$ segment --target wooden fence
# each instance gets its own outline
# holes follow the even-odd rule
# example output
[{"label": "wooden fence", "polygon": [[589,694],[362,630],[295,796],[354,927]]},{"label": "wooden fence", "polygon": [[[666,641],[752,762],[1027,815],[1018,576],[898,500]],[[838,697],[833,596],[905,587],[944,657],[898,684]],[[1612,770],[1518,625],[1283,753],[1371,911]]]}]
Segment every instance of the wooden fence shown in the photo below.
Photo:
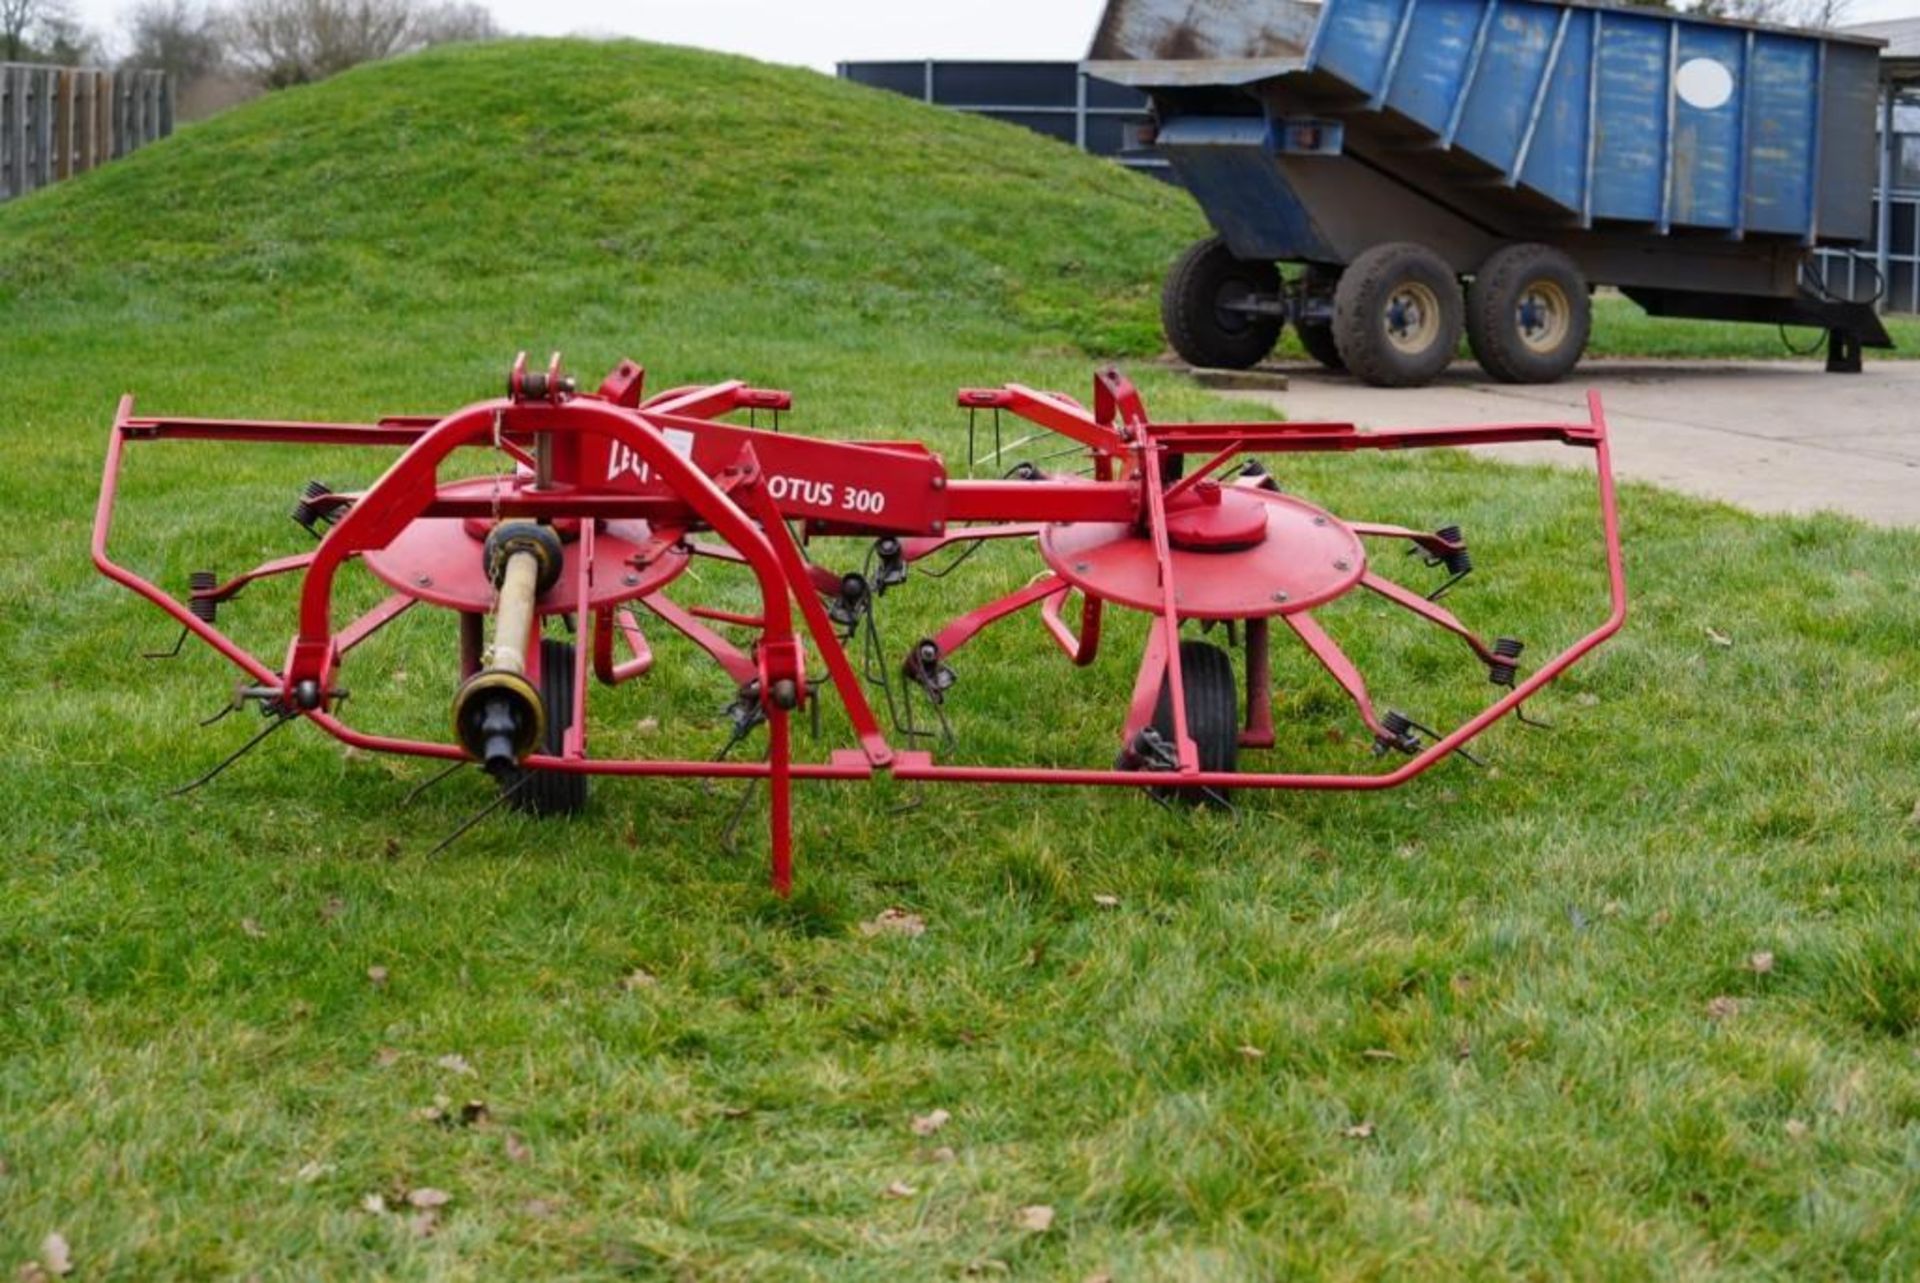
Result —
[{"label": "wooden fence", "polygon": [[98,166],[172,133],[174,125],[173,87],[165,72],[145,71],[126,72],[0,63],[0,201],[19,196]]}]

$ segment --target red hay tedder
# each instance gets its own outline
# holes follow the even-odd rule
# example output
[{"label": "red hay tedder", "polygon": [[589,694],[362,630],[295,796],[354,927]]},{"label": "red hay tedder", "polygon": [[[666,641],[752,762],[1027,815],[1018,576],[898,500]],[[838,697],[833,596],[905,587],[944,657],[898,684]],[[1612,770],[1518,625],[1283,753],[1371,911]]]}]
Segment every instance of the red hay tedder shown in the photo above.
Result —
[{"label": "red hay tedder", "polygon": [[[1401,784],[1468,744],[1623,625],[1626,595],[1606,430],[1597,396],[1586,424],[1539,423],[1366,432],[1333,423],[1154,424],[1134,387],[1116,371],[1097,375],[1092,405],[1017,385],[959,393],[962,408],[1009,413],[1067,439],[1085,476],[1021,464],[998,480],[957,480],[925,445],[818,440],[721,421],[729,413],[787,410],[790,394],[731,382],[645,394],[642,368],[623,362],[592,393],[579,392],[555,356],[543,372],[516,360],[505,395],[440,417],[394,417],[364,425],[143,417],[123,398],[110,437],[91,550],[100,571],[152,601],[247,675],[235,704],[256,703],[270,722],[246,747],[299,717],[360,749],[480,764],[499,781],[501,801],[540,814],[578,811],[588,775],[702,777],[769,781],[772,884],[783,895],[792,883],[791,782],[869,779],[1142,787],[1198,802],[1223,801],[1230,789],[1379,789]],[[1601,624],[1523,678],[1516,639],[1484,640],[1435,599],[1387,579],[1370,566],[1365,540],[1396,541],[1457,578],[1472,568],[1462,533],[1345,521],[1280,489],[1256,460],[1265,455],[1479,445],[1543,440],[1594,451],[1611,610]],[[311,483],[293,510],[318,544],[226,580],[200,570],[183,601],[113,560],[107,549],[126,444],[160,439],[400,448],[402,453],[368,489],[350,494]],[[1111,766],[951,765],[889,741],[866,691],[874,680],[907,696],[909,744],[913,699],[928,703],[943,726],[953,654],[994,623],[1032,608],[1074,665],[1094,661],[1108,605],[1143,612],[1152,620]],[[681,633],[714,659],[738,693],[730,711],[736,742],[764,724],[765,760],[593,758],[588,751],[589,677],[613,687],[647,674],[654,661],[641,616]],[[1502,693],[1455,729],[1438,735],[1398,712],[1377,710],[1359,671],[1314,619],[1314,609],[1362,588],[1459,637]],[[452,697],[452,737],[436,742],[363,732],[343,721],[344,678],[354,649],[401,614],[424,604],[456,613],[463,679]],[[1276,621],[1302,643],[1352,700],[1378,754],[1405,754],[1395,769],[1345,775],[1241,771],[1238,751],[1274,745],[1270,639]],[[1024,588],[967,612],[861,676],[847,648],[858,637],[875,646],[874,604],[924,557],[991,539],[1031,543],[1044,567]],[[302,575],[296,630],[278,664],[251,653],[216,626],[218,608],[263,578]],[[836,692],[858,741],[817,761],[794,761],[789,718],[824,684]],[[668,591],[698,558],[743,565],[757,583],[758,610],[725,610],[675,599]],[[336,617],[335,580],[353,558],[391,591],[383,602],[348,623]],[[809,559],[810,540],[826,535],[873,539],[863,572],[837,573]],[[1181,631],[1187,622],[1225,622],[1244,655],[1244,706],[1229,651]],[[442,481],[441,467],[458,450],[492,451],[501,461],[492,475]],[[548,619],[568,625],[579,644],[545,634]]]}]

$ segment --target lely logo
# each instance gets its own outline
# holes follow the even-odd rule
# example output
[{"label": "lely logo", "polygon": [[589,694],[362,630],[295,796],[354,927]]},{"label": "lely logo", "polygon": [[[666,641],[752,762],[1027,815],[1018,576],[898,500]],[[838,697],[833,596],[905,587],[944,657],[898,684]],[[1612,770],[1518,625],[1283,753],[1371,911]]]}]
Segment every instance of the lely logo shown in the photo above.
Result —
[{"label": "lely logo", "polygon": [[[652,480],[651,468],[637,451],[623,442],[613,440],[610,444],[608,469],[605,480],[611,483],[629,475],[641,485]],[[669,429],[662,433],[671,450],[682,459],[692,458],[695,438],[691,432],[679,429]]]},{"label": "lely logo", "polygon": [[606,480],[613,481],[627,474],[631,474],[637,481],[646,482],[648,475],[648,469],[638,453],[626,444],[616,441],[611,444],[609,468]]}]

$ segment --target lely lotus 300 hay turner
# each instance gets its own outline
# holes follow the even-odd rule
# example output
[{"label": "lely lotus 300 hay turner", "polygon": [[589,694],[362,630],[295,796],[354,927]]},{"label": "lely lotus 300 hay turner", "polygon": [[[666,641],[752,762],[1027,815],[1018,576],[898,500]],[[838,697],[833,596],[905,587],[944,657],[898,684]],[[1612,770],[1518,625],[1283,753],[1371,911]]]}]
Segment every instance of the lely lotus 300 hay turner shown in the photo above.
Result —
[{"label": "lely lotus 300 hay turner", "polygon": [[[1234,789],[1379,789],[1403,783],[1464,746],[1621,627],[1627,606],[1606,432],[1596,397],[1587,423],[1427,428],[1363,433],[1344,423],[1152,423],[1133,385],[1111,370],[1097,376],[1092,405],[1017,385],[959,393],[962,408],[1014,415],[1063,438],[1085,476],[1021,463],[998,480],[956,479],[925,445],[817,440],[721,419],[788,409],[790,395],[732,382],[645,394],[641,367],[623,362],[592,392],[579,392],[555,358],[543,371],[515,362],[505,395],[438,418],[396,417],[362,425],[146,417],[123,399],[112,430],[92,541],[99,570],[154,602],[246,674],[235,704],[256,703],[273,728],[303,718],[355,748],[480,764],[499,781],[501,798],[536,814],[578,811],[589,775],[765,779],[769,786],[773,887],[792,885],[791,782],[860,779],[1153,787],[1158,795],[1218,803]],[[1517,639],[1483,639],[1436,600],[1386,578],[1369,563],[1368,542],[1419,552],[1451,582],[1471,566],[1462,532],[1345,521],[1280,489],[1257,460],[1266,455],[1496,444],[1542,440],[1593,451],[1611,612],[1593,631],[1523,676]],[[400,448],[399,457],[364,491],[309,485],[293,511],[318,544],[230,578],[195,571],[184,601],[116,562],[107,550],[124,453],[129,442],[196,441]],[[913,700],[942,713],[955,681],[951,658],[991,625],[1032,609],[1072,664],[1093,663],[1109,606],[1151,617],[1131,699],[1116,729],[1116,760],[1079,767],[942,764],[910,725]],[[655,661],[642,621],[684,634],[724,672],[736,741],[765,726],[764,760],[600,758],[589,755],[590,678],[612,688],[645,676]],[[1457,636],[1499,692],[1481,711],[1444,734],[1376,706],[1360,673],[1313,617],[1315,609],[1362,588]],[[343,707],[356,648],[397,617],[424,604],[456,615],[463,679],[451,692],[451,737],[439,742],[371,733],[349,725]],[[1276,623],[1303,644],[1350,698],[1379,755],[1405,755],[1393,769],[1338,775],[1241,770],[1240,751],[1275,745],[1269,645]],[[1044,565],[1024,588],[971,610],[875,665],[875,604],[925,557],[989,540],[1024,542]],[[220,610],[251,585],[274,576],[301,577],[292,642],[277,660],[250,653],[217,626]],[[825,686],[843,705],[856,742],[815,761],[794,760],[789,719]],[[744,566],[757,586],[758,609],[727,610],[669,595],[700,558]],[[352,621],[336,608],[336,579],[356,558],[391,594]],[[841,573],[811,559],[815,538],[871,539],[862,571]],[[890,742],[867,691],[875,683],[905,696],[910,718]],[[459,451],[490,452],[497,461],[487,475],[441,478]],[[1245,704],[1240,704],[1231,652],[1193,633],[1216,622],[1240,648]]]}]

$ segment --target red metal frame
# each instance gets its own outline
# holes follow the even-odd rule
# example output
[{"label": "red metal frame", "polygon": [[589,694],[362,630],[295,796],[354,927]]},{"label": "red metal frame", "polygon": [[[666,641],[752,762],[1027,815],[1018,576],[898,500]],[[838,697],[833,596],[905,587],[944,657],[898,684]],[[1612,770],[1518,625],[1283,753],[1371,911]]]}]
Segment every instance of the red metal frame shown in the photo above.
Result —
[{"label": "red metal frame", "polygon": [[[610,775],[769,779],[773,886],[784,894],[792,880],[791,780],[864,780],[884,771],[906,780],[1141,787],[1141,773],[1121,768],[947,765],[890,743],[825,606],[841,579],[808,560],[789,523],[813,535],[896,536],[909,562],[963,540],[1036,538],[1050,523],[1123,523],[1151,546],[1160,588],[1154,621],[1121,731],[1123,745],[1151,720],[1163,682],[1172,687],[1174,772],[1152,782],[1204,788],[1381,789],[1417,777],[1513,710],[1623,626],[1627,597],[1605,420],[1596,394],[1586,424],[1526,423],[1363,432],[1339,423],[1153,424],[1132,384],[1113,370],[1098,375],[1091,411],[1069,397],[1018,386],[961,392],[960,405],[1005,410],[1087,447],[1096,477],[1004,482],[950,479],[939,456],[917,444],[840,443],[714,422],[735,411],[789,408],[789,394],[732,382],[643,396],[644,371],[626,361],[592,394],[575,394],[552,361],[544,378],[527,375],[524,359],[516,364],[509,397],[471,405],[444,418],[391,417],[369,425],[144,417],[123,397],[110,433],[91,549],[99,570],[154,603],[246,674],[276,704],[353,747],[455,761],[468,757],[459,744],[365,734],[340,719],[335,685],[348,652],[418,602],[404,588],[344,627],[333,618],[333,581],[348,559],[380,552],[414,523],[428,518],[537,519],[577,532],[568,596],[578,637],[573,718],[560,756],[527,756],[524,768]],[[1214,475],[1237,455],[1452,447],[1550,440],[1594,452],[1610,609],[1604,620],[1467,721],[1384,772],[1331,774],[1203,771],[1187,725],[1179,650],[1181,584],[1202,581],[1224,564],[1169,540],[1169,511],[1221,498]],[[249,652],[188,605],[113,559],[108,548],[125,447],[150,440],[398,447],[402,454],[365,491],[337,496],[336,518],[314,551],[269,561],[194,597],[226,603],[260,577],[303,573],[297,628],[279,667]],[[738,686],[757,681],[770,738],[765,762],[589,757],[587,676],[613,686],[644,676],[655,660],[632,604],[695,641]],[[596,538],[608,523],[646,522],[634,561],[675,548],[740,564],[755,576],[760,599],[756,613],[683,605],[648,587],[625,597],[594,581]],[[1305,608],[1281,604],[1248,616],[1247,704],[1242,745],[1273,744],[1267,625],[1277,615],[1349,694],[1367,728],[1386,737],[1360,674]],[[1060,614],[1075,585],[1044,571],[1022,589],[963,613],[931,639],[945,657],[994,624],[1038,604],[1044,626],[1075,665],[1094,662],[1107,601],[1085,583],[1077,634]],[[818,657],[849,715],[859,746],[814,763],[793,760],[788,716],[806,693],[808,652]],[[1489,666],[1501,658],[1447,609],[1368,570],[1357,583],[1461,638]],[[439,466],[458,449],[499,450],[511,466],[483,496],[472,482],[440,484]],[[1405,540],[1435,556],[1462,550],[1448,537],[1395,526],[1342,522],[1359,536]],[[479,616],[463,616],[463,668],[477,663]],[[1200,456],[1183,479],[1161,481],[1175,456]],[[703,621],[753,633],[744,649]],[[632,658],[614,659],[616,635]]]}]

